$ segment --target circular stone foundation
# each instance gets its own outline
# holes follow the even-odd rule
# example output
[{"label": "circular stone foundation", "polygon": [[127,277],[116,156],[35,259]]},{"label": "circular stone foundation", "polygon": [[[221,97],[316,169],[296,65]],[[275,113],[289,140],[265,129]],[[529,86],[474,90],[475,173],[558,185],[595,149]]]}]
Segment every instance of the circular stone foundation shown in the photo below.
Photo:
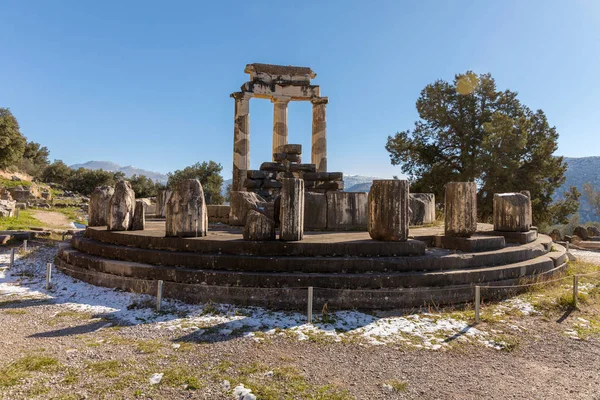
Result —
[{"label": "circular stone foundation", "polygon": [[[70,276],[93,284],[141,293],[156,295],[158,279],[163,281],[163,296],[192,303],[210,301],[248,306],[261,306],[278,309],[305,309],[307,302],[307,287],[313,287],[313,303],[316,310],[327,304],[329,309],[389,309],[466,303],[473,300],[474,285],[507,286],[519,284],[528,278],[541,279],[561,272],[566,266],[566,251],[543,235],[527,238],[528,243],[504,245],[504,240],[491,240],[497,232],[482,232],[469,240],[467,247],[485,251],[467,252],[428,247],[439,241],[439,228],[410,229],[413,238],[406,242],[383,242],[371,240],[367,232],[307,232],[302,242],[254,242],[242,240],[241,229],[223,226],[211,227],[208,236],[197,238],[166,238],[163,221],[149,221],[144,231],[111,232],[104,227],[88,228],[83,236],[74,237],[70,247],[61,248],[56,261],[57,267]],[[482,296],[489,299],[505,296],[512,290],[504,288],[482,291]],[[501,242],[502,248],[486,249],[490,242],[496,247]],[[507,236],[506,241],[514,241]]]}]

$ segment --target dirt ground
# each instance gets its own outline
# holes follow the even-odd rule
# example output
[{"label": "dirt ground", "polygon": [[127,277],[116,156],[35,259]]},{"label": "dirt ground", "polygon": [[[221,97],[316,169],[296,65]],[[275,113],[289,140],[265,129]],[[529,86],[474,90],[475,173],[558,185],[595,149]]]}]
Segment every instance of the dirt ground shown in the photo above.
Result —
[{"label": "dirt ground", "polygon": [[[97,290],[90,286],[57,286],[50,297],[36,297],[34,293],[42,293],[43,279],[24,266],[22,279],[34,279],[38,283],[27,288],[0,267],[0,399],[241,399],[233,394],[236,386],[243,383],[260,399],[529,399],[600,399],[600,285],[594,280],[581,285],[589,292],[581,300],[579,309],[559,306],[565,286],[523,297],[522,303],[539,308],[539,312],[528,314],[506,309],[502,315],[498,305],[484,305],[484,321],[476,326],[477,330],[502,337],[504,344],[499,350],[476,340],[462,340],[472,326],[451,334],[439,332],[445,345],[434,350],[417,345],[419,337],[413,335],[410,342],[398,341],[375,345],[358,337],[335,341],[331,336],[306,334],[307,339],[301,341],[293,330],[256,331],[254,335],[222,331],[229,326],[210,303],[201,312],[218,322],[200,328],[183,325],[199,321],[182,316],[178,326],[168,324],[179,316],[163,314],[165,324],[140,317],[134,323],[72,306],[83,299],[81,292]],[[468,311],[440,314],[436,318],[470,318]],[[127,308],[153,307],[151,303],[132,302]],[[581,273],[597,270],[593,263],[582,265]],[[98,306],[107,297],[93,296],[89,300]],[[36,260],[34,254],[30,262],[43,264],[47,259]],[[154,374],[160,374],[159,382],[151,383]],[[62,282],[73,282],[72,278],[62,277]],[[48,250],[46,258],[55,254]]]},{"label": "dirt ground", "polygon": [[[561,335],[556,321],[530,320],[530,333],[523,334],[518,348],[509,352],[469,345],[461,346],[444,351],[407,349],[396,346],[365,346],[349,343],[322,343],[311,341],[298,342],[281,336],[260,343],[244,338],[210,342],[189,336],[182,342],[180,335],[154,329],[146,324],[121,328],[105,327],[106,322],[73,313],[59,314],[65,310],[57,305],[34,302],[3,304],[0,314],[1,365],[5,366],[27,354],[43,355],[57,360],[60,367],[32,374],[23,384],[0,389],[3,399],[49,398],[64,399],[102,398],[205,399],[234,399],[230,391],[223,390],[222,381],[228,377],[232,385],[237,385],[236,376],[257,376],[254,380],[283,379],[283,388],[288,384],[315,388],[332,387],[337,392],[321,397],[302,396],[306,391],[296,390],[300,395],[296,397],[293,390],[286,389],[286,395],[263,398],[432,399],[563,399],[567,398],[600,399],[600,344],[598,340],[572,340]],[[173,377],[165,384],[150,386],[147,379],[155,372],[178,369],[182,375],[197,377],[201,383],[197,390],[183,389],[186,379]],[[406,385],[402,391],[389,393],[381,385],[391,381],[401,382]],[[279,369],[292,372],[293,376],[284,375],[263,379],[265,373]],[[178,349],[173,349],[173,343],[184,344]],[[93,365],[108,365],[104,370]],[[117,363],[108,369],[111,360]]]},{"label": "dirt ground", "polygon": [[32,213],[34,218],[38,219],[40,221],[45,225],[49,227],[59,228],[73,228],[72,222],[65,215],[58,212],[34,210]]}]

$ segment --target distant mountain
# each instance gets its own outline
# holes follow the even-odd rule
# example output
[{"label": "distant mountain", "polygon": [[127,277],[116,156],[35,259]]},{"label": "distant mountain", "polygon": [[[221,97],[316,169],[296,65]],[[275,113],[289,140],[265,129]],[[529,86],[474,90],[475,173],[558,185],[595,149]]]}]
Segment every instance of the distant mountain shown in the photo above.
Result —
[{"label": "distant mountain", "polygon": [[126,177],[130,177],[134,175],[144,175],[153,180],[162,183],[166,183],[168,178],[166,174],[137,168],[132,166],[128,166],[122,167],[118,164],[107,161],[89,161],[82,164],[75,164],[70,166],[70,168],[75,169],[83,168],[93,170],[104,169],[102,170],[113,172],[120,172],[124,173]]},{"label": "distant mountain", "polygon": [[568,165],[568,168],[565,174],[566,180],[564,184],[554,192],[554,201],[562,198],[564,192],[568,190],[570,186],[576,186],[581,193],[579,214],[580,213],[580,222],[596,221],[600,220],[600,218],[593,213],[591,207],[583,193],[583,185],[587,183],[591,183],[596,190],[600,190],[600,157],[592,157],[572,158],[564,157]]}]

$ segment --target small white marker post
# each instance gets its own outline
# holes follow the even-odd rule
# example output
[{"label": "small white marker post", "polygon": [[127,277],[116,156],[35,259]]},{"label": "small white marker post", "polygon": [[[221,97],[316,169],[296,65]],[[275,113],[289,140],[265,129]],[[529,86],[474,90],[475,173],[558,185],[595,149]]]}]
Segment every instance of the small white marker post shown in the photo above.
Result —
[{"label": "small white marker post", "polygon": [[12,268],[13,268],[15,259],[15,249],[13,248],[11,248],[10,259],[10,263],[9,267]]},{"label": "small white marker post", "polygon": [[308,287],[308,295],[307,304],[308,302],[307,309],[307,321],[310,325],[312,323],[312,319],[313,301],[313,287]]},{"label": "small white marker post", "polygon": [[161,308],[161,304],[163,295],[163,280],[158,280],[157,283],[157,292],[156,307],[156,311],[159,312],[160,312]]},{"label": "small white marker post", "polygon": [[16,219],[19,219],[20,210],[18,207],[16,210],[16,216],[15,214]]},{"label": "small white marker post", "polygon": [[52,263],[47,263],[46,266],[46,290],[50,290],[51,284],[52,267]]},{"label": "small white marker post", "polygon": [[475,305],[474,303],[475,311],[475,322],[477,325],[480,321],[480,286],[476,285],[478,286],[475,286]]},{"label": "small white marker post", "polygon": [[28,248],[28,242],[29,241],[25,240],[23,242],[23,249],[25,253],[27,252]]},{"label": "small white marker post", "polygon": [[578,275],[573,275],[573,306],[576,307],[577,307],[578,295]]}]

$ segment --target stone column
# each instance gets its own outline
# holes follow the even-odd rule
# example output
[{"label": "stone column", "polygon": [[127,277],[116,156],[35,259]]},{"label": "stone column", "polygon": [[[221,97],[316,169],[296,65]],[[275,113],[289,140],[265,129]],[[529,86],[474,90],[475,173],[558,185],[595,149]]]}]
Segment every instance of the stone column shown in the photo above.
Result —
[{"label": "stone column", "polygon": [[101,187],[96,187],[90,197],[88,209],[88,226],[108,226],[109,216],[110,201],[114,193],[114,188],[110,186],[103,186]]},{"label": "stone column", "polygon": [[131,230],[134,215],[135,205],[135,194],[129,181],[121,180],[116,184],[113,195],[109,203],[108,230],[115,231],[120,231]]},{"label": "stone column", "polygon": [[470,237],[477,231],[477,190],[476,183],[472,182],[451,182],[446,185],[445,194],[445,235],[449,236],[464,237]]},{"label": "stone column", "polygon": [[236,92],[231,94],[231,97],[235,99],[234,139],[233,158],[233,174],[232,191],[245,191],[245,182],[247,170],[250,168],[250,126],[249,103],[252,93]]},{"label": "stone column", "polygon": [[202,186],[199,180],[195,179],[187,179],[182,181],[178,184],[166,206],[166,236],[171,237],[199,237],[207,235],[208,227],[208,218],[207,209]]},{"label": "stone column", "polygon": [[409,214],[408,210],[409,196],[409,184],[407,180],[374,180],[368,196],[368,231],[372,239],[384,241],[404,241],[408,240],[409,230]]},{"label": "stone column", "polygon": [[328,97],[316,97],[311,99],[311,103],[313,104],[312,123],[312,144],[311,163],[316,165],[317,172],[327,172],[327,151],[326,128],[326,106],[328,102]]},{"label": "stone column", "polygon": [[131,230],[145,230],[145,213],[147,205],[144,200],[136,200],[135,204],[133,220],[132,226]]},{"label": "stone column", "polygon": [[275,228],[275,224],[273,220],[258,211],[252,210],[248,212],[246,224],[243,231],[243,236],[244,240],[257,241],[268,241],[275,240],[276,236]]},{"label": "stone column", "polygon": [[517,232],[526,232],[530,230],[532,219],[532,211],[531,200],[526,194],[520,193],[495,193],[493,201],[493,216],[494,230],[498,231]]},{"label": "stone column", "polygon": [[[288,104],[291,99],[288,97],[274,97],[270,100],[274,103],[273,136],[272,153],[283,153],[283,146],[288,143]],[[274,157],[272,161],[275,161]]]},{"label": "stone column", "polygon": [[304,223],[304,182],[302,179],[290,178],[283,178],[282,183],[280,206],[280,239],[284,241],[299,241],[303,239]]}]

